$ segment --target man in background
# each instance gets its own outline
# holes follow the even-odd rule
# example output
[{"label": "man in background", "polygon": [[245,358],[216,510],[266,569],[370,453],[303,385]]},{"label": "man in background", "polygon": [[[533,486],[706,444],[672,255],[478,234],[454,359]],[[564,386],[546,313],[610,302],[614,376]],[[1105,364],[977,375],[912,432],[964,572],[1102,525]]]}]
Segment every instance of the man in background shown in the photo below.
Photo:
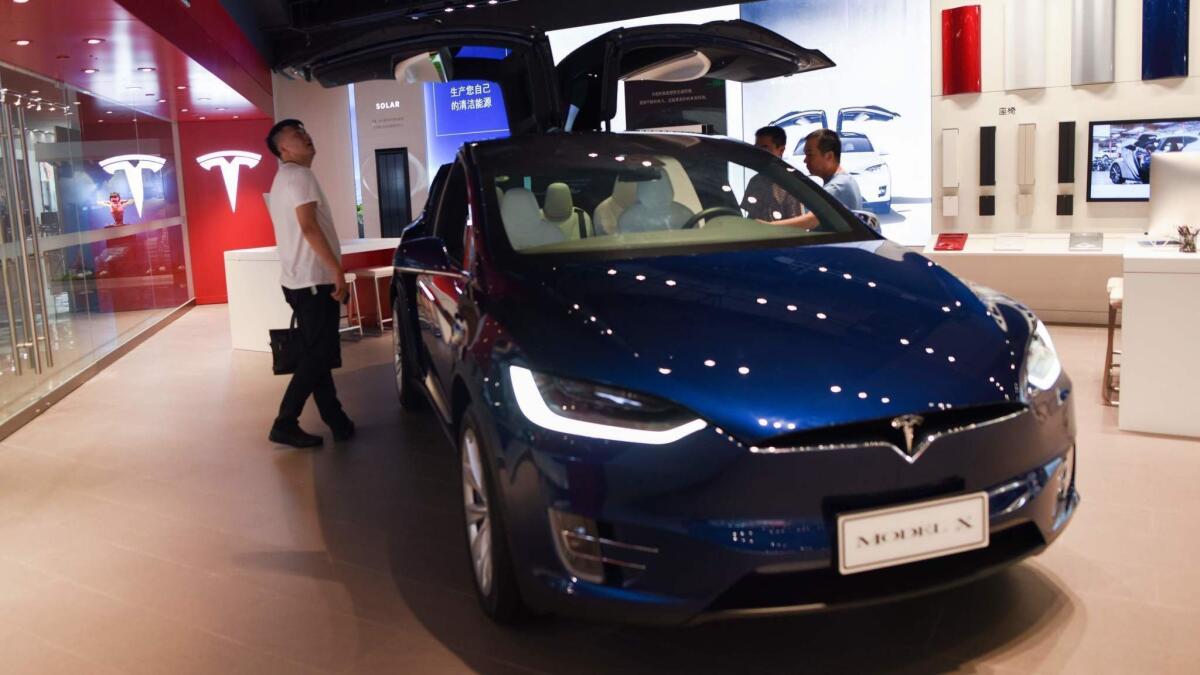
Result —
[{"label": "man in background", "polygon": [[331,429],[335,440],[347,440],[355,435],[355,428],[338,400],[331,370],[340,364],[340,306],[347,298],[348,290],[341,264],[340,246],[328,201],[311,169],[316,148],[301,121],[286,118],[273,126],[266,140],[267,148],[282,162],[270,190],[268,201],[281,263],[281,283],[285,299],[293,309],[304,344],[302,355],[284,395],[269,435],[270,441],[299,448],[321,446],[323,437],[307,433],[300,428],[298,419],[309,396],[313,397],[322,419]]},{"label": "man in background", "polygon": [[[809,134],[805,141],[805,165],[812,176],[821,178],[824,182],[824,189],[848,209],[853,211],[862,210],[862,199],[857,184],[852,175],[841,166],[841,141],[836,132],[829,129],[819,129]],[[819,226],[820,222],[814,213],[808,212],[798,216],[770,221],[777,225],[793,226],[811,230]]]},{"label": "man in background", "polygon": [[[792,218],[804,213],[803,205],[794,195],[764,175],[756,174],[748,183],[741,207],[747,213],[749,218],[769,222]],[[779,126],[767,126],[757,130],[755,134],[755,146],[781,158],[786,150],[787,140],[786,132]]]}]

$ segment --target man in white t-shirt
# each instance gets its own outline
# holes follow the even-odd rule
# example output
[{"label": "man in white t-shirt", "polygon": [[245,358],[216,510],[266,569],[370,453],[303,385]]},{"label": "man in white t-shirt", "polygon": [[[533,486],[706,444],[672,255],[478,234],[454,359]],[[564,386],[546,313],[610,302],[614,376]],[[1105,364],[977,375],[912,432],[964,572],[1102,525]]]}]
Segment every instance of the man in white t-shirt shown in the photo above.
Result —
[{"label": "man in white t-shirt", "polygon": [[285,299],[293,309],[306,348],[287,388],[269,436],[270,441],[300,448],[322,445],[322,437],[304,432],[297,423],[309,395],[313,396],[322,419],[331,429],[335,440],[347,440],[355,434],[354,425],[344,411],[337,397],[331,370],[340,365],[340,306],[348,296],[339,243],[328,202],[311,169],[316,147],[299,120],[285,119],[274,125],[266,140],[267,147],[281,162],[269,194],[268,202],[282,268],[281,283]]}]

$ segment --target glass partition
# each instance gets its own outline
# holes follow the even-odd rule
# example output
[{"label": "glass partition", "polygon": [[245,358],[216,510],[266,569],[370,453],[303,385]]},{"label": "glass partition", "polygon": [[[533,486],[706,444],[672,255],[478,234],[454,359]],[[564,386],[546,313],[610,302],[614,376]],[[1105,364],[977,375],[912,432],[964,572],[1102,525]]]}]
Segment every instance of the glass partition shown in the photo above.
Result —
[{"label": "glass partition", "polygon": [[0,424],[29,406],[189,300],[189,293],[173,124],[0,64],[0,381]]}]

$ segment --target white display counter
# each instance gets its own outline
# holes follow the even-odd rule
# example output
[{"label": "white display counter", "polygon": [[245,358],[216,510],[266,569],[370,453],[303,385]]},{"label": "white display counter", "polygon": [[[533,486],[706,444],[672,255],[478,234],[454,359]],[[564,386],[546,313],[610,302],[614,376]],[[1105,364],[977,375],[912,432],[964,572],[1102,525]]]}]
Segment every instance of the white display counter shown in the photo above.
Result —
[{"label": "white display counter", "polygon": [[1124,256],[1124,316],[1121,335],[1119,428],[1124,430],[1200,437],[1200,349],[1200,254],[1181,254],[1177,247],[1157,249],[1141,247],[1132,241]]},{"label": "white display counter", "polygon": [[[279,280],[281,271],[278,252],[275,246],[225,251],[224,258],[232,345],[234,349],[270,352],[268,330],[276,328],[286,328],[290,322],[291,310],[284,300]],[[348,271],[356,267],[378,264],[377,258],[384,254],[388,259],[399,243],[399,238],[342,240],[341,245],[343,265]],[[364,305],[369,304],[369,298],[363,298]]]}]

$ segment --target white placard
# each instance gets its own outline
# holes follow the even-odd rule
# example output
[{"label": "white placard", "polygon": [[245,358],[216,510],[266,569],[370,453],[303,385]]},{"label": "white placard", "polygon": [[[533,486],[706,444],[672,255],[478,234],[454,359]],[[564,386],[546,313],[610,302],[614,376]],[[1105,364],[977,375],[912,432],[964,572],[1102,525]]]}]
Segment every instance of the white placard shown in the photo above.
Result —
[{"label": "white placard", "polygon": [[985,547],[989,544],[988,498],[985,491],[966,495],[876,510],[840,515],[838,521],[839,573],[846,575],[918,561]]}]

